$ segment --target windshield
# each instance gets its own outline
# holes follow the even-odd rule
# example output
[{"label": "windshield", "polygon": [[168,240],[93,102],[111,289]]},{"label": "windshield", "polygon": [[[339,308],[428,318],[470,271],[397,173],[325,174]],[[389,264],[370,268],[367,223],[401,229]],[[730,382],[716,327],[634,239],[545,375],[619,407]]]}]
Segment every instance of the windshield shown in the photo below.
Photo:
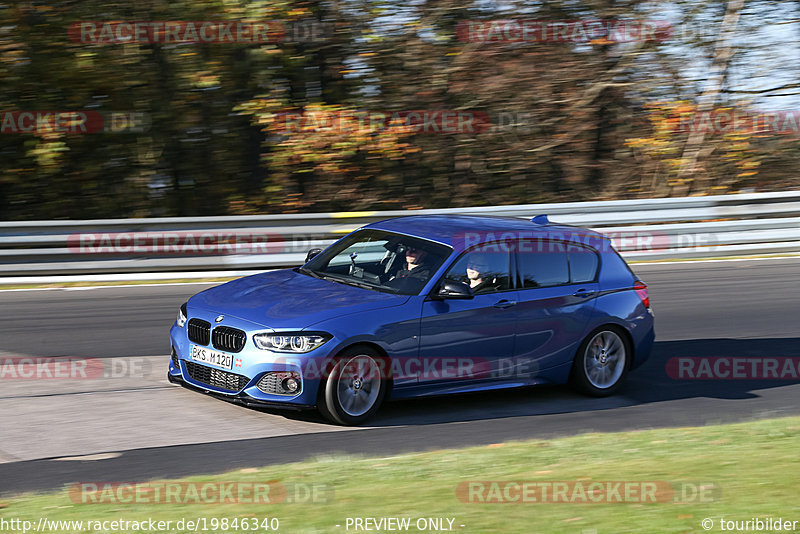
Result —
[{"label": "windshield", "polygon": [[417,295],[453,250],[450,247],[423,239],[377,230],[368,229],[353,233],[324,251],[298,270],[309,275],[379,291],[408,295]]}]

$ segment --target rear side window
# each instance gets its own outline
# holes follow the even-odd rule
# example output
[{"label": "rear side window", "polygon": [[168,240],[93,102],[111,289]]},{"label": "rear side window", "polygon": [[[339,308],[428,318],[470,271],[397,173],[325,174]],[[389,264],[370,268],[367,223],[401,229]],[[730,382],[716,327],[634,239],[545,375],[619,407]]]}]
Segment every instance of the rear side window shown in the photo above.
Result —
[{"label": "rear side window", "polygon": [[572,244],[567,245],[558,241],[532,240],[520,244],[518,251],[519,271],[522,288],[550,287],[572,283],[583,283],[595,281],[599,264],[598,255],[592,250],[584,246]]},{"label": "rear side window", "polygon": [[568,254],[571,283],[584,283],[594,281],[596,276],[599,262],[597,254],[593,251],[582,246],[570,245],[568,248]]},{"label": "rear side window", "polygon": [[519,271],[522,288],[546,287],[567,284],[569,280],[569,269],[567,253],[564,244],[556,241],[531,240],[520,244],[518,251]]}]

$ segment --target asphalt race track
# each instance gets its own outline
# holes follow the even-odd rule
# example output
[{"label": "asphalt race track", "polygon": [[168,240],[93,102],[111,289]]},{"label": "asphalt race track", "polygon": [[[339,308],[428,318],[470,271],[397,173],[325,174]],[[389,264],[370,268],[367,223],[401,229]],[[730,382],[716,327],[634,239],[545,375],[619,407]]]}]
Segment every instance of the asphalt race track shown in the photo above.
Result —
[{"label": "asphalt race track", "polygon": [[179,305],[205,285],[186,285],[42,291],[0,291],[0,359],[20,356],[102,358],[106,376],[87,380],[27,379],[0,378],[0,493],[55,489],[76,481],[135,481],[223,471],[243,467],[281,463],[340,452],[387,456],[407,451],[489,444],[507,440],[600,431],[690,426],[800,413],[800,379],[768,380],[676,380],[666,375],[665,364],[671,357],[800,357],[800,258],[779,260],[673,263],[633,266],[648,284],[656,318],[657,344],[649,363],[631,375],[621,395],[601,400],[582,397],[562,386],[390,403],[368,427],[354,429],[330,426],[313,414],[286,414],[241,408],[168,383],[165,378],[168,349],[168,331]]}]

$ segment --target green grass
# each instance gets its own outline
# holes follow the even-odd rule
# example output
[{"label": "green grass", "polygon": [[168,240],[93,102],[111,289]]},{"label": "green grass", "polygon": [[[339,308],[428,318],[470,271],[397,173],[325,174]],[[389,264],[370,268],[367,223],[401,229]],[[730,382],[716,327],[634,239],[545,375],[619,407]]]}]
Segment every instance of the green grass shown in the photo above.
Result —
[{"label": "green grass", "polygon": [[[65,520],[162,519],[198,518],[277,517],[283,533],[344,532],[347,517],[453,517],[456,532],[569,532],[573,533],[666,532],[704,532],[699,523],[705,518],[715,519],[714,532],[719,532],[719,517],[734,520],[775,517],[800,520],[800,504],[797,499],[800,433],[800,417],[695,428],[679,428],[608,434],[589,434],[560,439],[502,443],[486,447],[436,451],[387,457],[376,450],[373,457],[329,456],[290,465],[243,469],[221,475],[189,477],[182,482],[217,481],[323,485],[334,494],[327,502],[264,504],[80,504],[72,501],[66,490],[48,495],[23,494],[0,502],[0,518]],[[456,487],[464,481],[648,481],[715,485],[714,497],[701,502],[512,504],[484,504],[463,502],[456,496]]]}]

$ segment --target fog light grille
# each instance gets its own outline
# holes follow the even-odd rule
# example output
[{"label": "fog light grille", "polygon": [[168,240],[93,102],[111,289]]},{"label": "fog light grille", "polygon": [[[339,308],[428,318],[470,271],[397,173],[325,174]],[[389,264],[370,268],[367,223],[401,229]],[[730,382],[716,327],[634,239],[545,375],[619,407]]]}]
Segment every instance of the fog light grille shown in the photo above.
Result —
[{"label": "fog light grille", "polygon": [[[266,394],[294,396],[300,394],[302,389],[300,375],[294,372],[271,372],[265,374],[259,381],[257,385],[258,389]],[[286,386],[286,380],[291,378],[297,380],[299,387],[294,391],[289,390]]]}]

